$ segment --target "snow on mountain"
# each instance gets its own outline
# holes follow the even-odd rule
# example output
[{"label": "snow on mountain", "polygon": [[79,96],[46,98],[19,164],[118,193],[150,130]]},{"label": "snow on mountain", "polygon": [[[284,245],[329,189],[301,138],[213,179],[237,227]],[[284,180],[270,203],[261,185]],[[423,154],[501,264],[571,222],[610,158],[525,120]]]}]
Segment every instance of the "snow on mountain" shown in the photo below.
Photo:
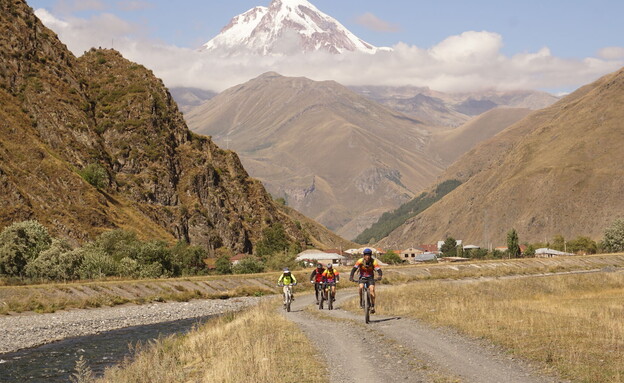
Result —
[{"label": "snow on mountain", "polygon": [[268,7],[259,6],[233,18],[229,24],[215,37],[202,46],[201,50],[221,52],[228,55],[247,52],[258,53],[264,55],[273,55],[292,54],[304,52],[321,51],[337,54],[348,52],[361,52],[373,54],[380,50],[386,50],[390,49],[376,47],[358,38],[335,19],[319,11],[316,7],[306,0],[273,0]]}]

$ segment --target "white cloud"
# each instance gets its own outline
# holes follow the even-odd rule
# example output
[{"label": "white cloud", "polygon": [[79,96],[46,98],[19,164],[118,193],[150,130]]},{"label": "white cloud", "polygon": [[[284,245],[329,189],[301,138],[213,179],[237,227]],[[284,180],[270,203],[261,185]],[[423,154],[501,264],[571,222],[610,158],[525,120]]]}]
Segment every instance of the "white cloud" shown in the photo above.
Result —
[{"label": "white cloud", "polygon": [[54,6],[54,11],[63,14],[69,14],[80,11],[91,11],[89,10],[100,11],[106,9],[105,5],[102,1],[98,0],[59,0]]},{"label": "white cloud", "polygon": [[624,47],[606,47],[599,50],[598,55],[601,58],[608,60],[619,60],[624,59]]},{"label": "white cloud", "polygon": [[209,52],[176,47],[148,40],[143,37],[141,26],[128,23],[113,15],[105,14],[89,19],[68,18],[61,20],[42,9],[35,12],[46,25],[55,31],[63,42],[78,56],[93,46],[110,47],[112,43],[127,58],[151,69],[169,86],[188,86],[218,91],[242,83],[267,71],[274,71],[286,76],[303,76],[316,80],[334,80],[345,85],[403,85],[426,86],[432,89],[446,92],[488,89],[548,89],[552,91],[567,91],[577,88],[624,66],[624,59],[619,48],[606,48],[599,57],[580,60],[555,57],[546,46],[536,52],[527,52],[510,56],[502,53],[503,37],[496,33],[471,31],[449,37],[432,47],[425,49],[403,43],[396,44],[391,51],[383,51],[376,54],[354,54],[334,55],[326,53],[302,54],[293,56],[263,57],[252,55],[240,55],[232,57],[221,57]]},{"label": "white cloud", "polygon": [[137,25],[129,23],[110,13],[102,13],[87,19],[73,17],[69,16],[64,19],[57,18],[45,9],[36,9],[35,13],[47,27],[56,32],[62,42],[65,43],[74,54],[79,55],[93,47],[109,47],[125,46],[127,42],[122,43],[122,41],[134,37],[140,38],[143,29]]},{"label": "white cloud", "polygon": [[149,8],[151,8],[153,5],[145,1],[140,1],[136,0],[134,1],[118,1],[117,3],[117,7],[122,10],[127,11],[132,11],[143,10]]},{"label": "white cloud", "polygon": [[389,23],[379,18],[373,14],[369,12],[359,16],[355,19],[356,23],[374,31],[383,32],[398,32],[400,29],[398,25]]}]

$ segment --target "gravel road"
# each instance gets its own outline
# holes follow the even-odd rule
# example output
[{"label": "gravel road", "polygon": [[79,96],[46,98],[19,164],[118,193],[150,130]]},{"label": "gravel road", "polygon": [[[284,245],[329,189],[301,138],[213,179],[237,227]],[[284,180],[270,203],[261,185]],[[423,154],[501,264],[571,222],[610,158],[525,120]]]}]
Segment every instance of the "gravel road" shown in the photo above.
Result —
[{"label": "gravel road", "polygon": [[[452,331],[433,329],[416,320],[404,318],[373,315],[371,324],[365,325],[362,316],[340,309],[341,303],[356,296],[356,291],[339,290],[336,309],[320,311],[313,306],[314,296],[302,295],[296,300],[290,313],[284,312],[284,316],[299,325],[315,345],[319,353],[327,363],[331,383],[370,382],[451,382],[500,383],[504,382],[523,383],[553,383],[566,381],[553,377],[543,375],[528,363],[513,358],[497,348],[484,342],[468,339]],[[383,299],[382,288],[379,299]]]},{"label": "gravel road", "polygon": [[238,310],[257,303],[262,298],[248,297],[242,297],[223,300],[193,300],[188,302],[154,303],[143,305],[128,305],[91,309],[77,309],[45,314],[28,313],[4,316],[0,317],[0,354],[37,346],[70,337],[89,335],[131,326],[144,325],[212,315]]}]

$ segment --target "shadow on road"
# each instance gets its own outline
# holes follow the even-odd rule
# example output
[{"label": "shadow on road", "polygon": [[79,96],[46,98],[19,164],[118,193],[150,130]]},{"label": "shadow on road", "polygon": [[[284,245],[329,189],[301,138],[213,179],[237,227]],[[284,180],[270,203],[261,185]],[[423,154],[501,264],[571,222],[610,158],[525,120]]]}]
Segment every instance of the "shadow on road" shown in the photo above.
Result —
[{"label": "shadow on road", "polygon": [[402,318],[400,317],[389,317],[391,318],[378,319],[374,320],[372,319],[371,318],[370,323],[379,323],[394,320],[399,320]]}]

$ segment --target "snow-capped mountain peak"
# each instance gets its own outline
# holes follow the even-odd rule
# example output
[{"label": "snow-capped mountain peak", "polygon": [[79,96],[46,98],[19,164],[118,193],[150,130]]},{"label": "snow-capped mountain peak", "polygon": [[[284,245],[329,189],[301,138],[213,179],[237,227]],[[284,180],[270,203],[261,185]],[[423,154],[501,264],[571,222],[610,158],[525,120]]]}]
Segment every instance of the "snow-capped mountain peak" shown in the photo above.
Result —
[{"label": "snow-capped mountain peak", "polygon": [[268,7],[259,6],[233,18],[229,24],[214,38],[202,46],[202,50],[215,51],[228,55],[240,53],[255,53],[265,55],[271,55],[294,54],[303,52],[322,51],[333,53],[356,52],[374,53],[383,48],[378,48],[360,39],[333,18],[323,13],[306,0],[273,0]]}]

